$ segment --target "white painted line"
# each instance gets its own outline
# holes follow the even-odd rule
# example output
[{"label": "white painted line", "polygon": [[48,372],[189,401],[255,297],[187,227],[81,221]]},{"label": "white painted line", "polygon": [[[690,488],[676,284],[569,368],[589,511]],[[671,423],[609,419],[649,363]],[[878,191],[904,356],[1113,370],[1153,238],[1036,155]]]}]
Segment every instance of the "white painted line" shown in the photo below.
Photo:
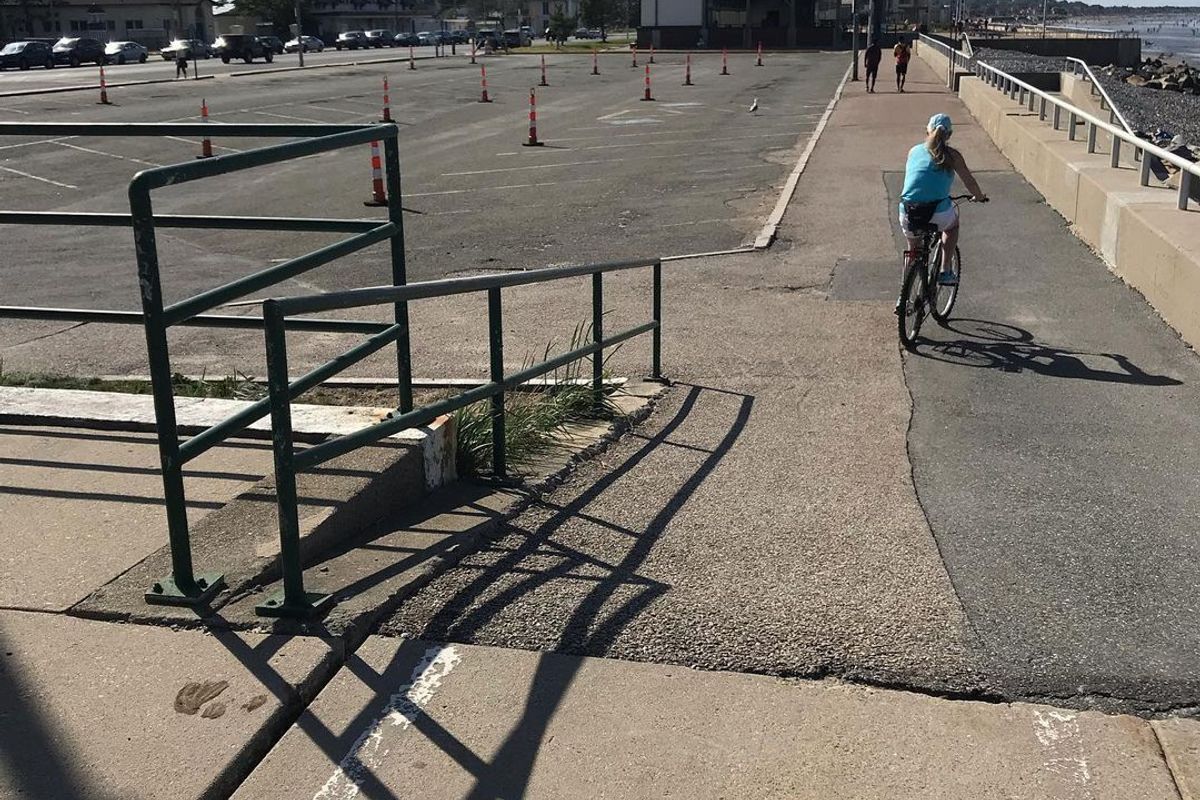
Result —
[{"label": "white painted line", "polygon": [[663,262],[674,261],[737,254],[753,253],[757,250],[752,246],[743,246],[741,247],[724,250],[666,256],[659,258]]},{"label": "white painted line", "polygon": [[0,106],[0,111],[1,111],[23,115],[28,115],[31,113],[24,110],[8,107]]},{"label": "white painted line", "polygon": [[351,800],[359,795],[359,788],[369,772],[379,769],[394,747],[392,740],[401,735],[412,725],[435,694],[442,681],[462,659],[454,646],[430,647],[415,669],[409,683],[400,686],[371,725],[361,733],[322,788],[313,796],[313,800]]},{"label": "white painted line", "polygon": [[666,140],[599,145],[594,145],[571,149],[584,151],[636,147],[654,147],[666,145],[711,144],[722,142],[738,142],[752,139],[775,138],[783,137],[792,138],[796,137],[797,131],[793,130],[787,132],[741,136],[722,139],[711,138],[701,139]]},{"label": "white painted line", "polygon": [[282,119],[313,123],[320,123],[327,124],[328,120],[323,120],[307,117],[303,117],[257,110],[251,110],[250,113]]},{"label": "white painted line", "polygon": [[685,112],[674,109],[668,108],[662,108],[661,110],[665,113],[677,115],[683,115]]},{"label": "white painted line", "polygon": [[591,182],[600,182],[607,179],[599,178],[575,179],[568,181],[545,182],[509,185],[485,186],[463,189],[403,194],[404,199],[419,197],[462,194],[483,191],[489,191],[547,187],[568,184],[573,185]]},{"label": "white painted line", "polygon": [[89,148],[65,142],[55,142],[58,146],[98,155],[119,159],[146,166],[159,167],[164,165],[130,157]]},{"label": "white painted line", "polygon": [[[202,144],[201,140],[197,140],[173,136],[166,136],[162,138],[198,146]],[[244,152],[243,150],[222,145],[212,144],[213,149],[218,149],[227,150],[233,152]]]},{"label": "white painted line", "polygon": [[651,124],[662,124],[662,120],[655,118],[635,118],[631,119],[613,120],[608,123],[611,125],[628,125]]},{"label": "white painted line", "polygon": [[48,139],[44,139],[28,142],[0,146],[0,150],[5,150],[32,146],[44,144],[52,144],[78,137],[71,136]]},{"label": "white painted line", "polygon": [[848,67],[834,94],[817,124],[784,187],[774,209],[768,217],[754,243],[755,249],[764,249],[769,247],[774,238],[781,220],[793,195],[799,179],[805,168],[817,143],[829,120],[851,74],[851,67]]},{"label": "white painted line", "polygon": [[38,176],[8,167],[0,166],[0,170],[2,170],[28,178],[46,183],[64,188],[73,189],[78,189],[78,186],[62,183],[49,179]]},{"label": "white painted line", "polygon": [[691,153],[679,153],[641,156],[634,158],[600,159],[550,164],[535,164],[506,168],[497,168],[482,170],[462,172],[442,173],[440,177],[455,177],[518,171],[598,164],[627,163],[632,160],[652,160],[674,158],[692,158],[699,159],[711,157],[728,155],[729,151],[721,152]]},{"label": "white painted line", "polygon": [[607,120],[630,113],[632,113],[630,109],[624,110],[608,114],[603,116],[597,117],[597,121],[603,121]]}]

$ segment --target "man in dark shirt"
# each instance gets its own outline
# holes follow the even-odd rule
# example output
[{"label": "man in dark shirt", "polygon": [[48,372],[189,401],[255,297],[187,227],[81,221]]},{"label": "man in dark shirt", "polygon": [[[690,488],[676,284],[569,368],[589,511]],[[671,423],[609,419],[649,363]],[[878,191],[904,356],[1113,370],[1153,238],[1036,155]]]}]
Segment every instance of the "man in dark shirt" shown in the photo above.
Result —
[{"label": "man in dark shirt", "polygon": [[864,63],[866,74],[866,88],[868,93],[874,93],[877,76],[882,57],[882,51],[880,46],[877,41],[872,41],[864,52]]}]

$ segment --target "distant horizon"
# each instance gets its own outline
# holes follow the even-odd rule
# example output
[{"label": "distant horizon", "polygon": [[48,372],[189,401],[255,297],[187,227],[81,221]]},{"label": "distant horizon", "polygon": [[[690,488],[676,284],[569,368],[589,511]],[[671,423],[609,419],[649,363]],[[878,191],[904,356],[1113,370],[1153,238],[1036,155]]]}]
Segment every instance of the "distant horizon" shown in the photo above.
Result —
[{"label": "distant horizon", "polygon": [[1089,0],[1090,4],[1108,7],[1126,6],[1147,9],[1177,7],[1184,7],[1200,9],[1200,0],[1180,0],[1176,2],[1160,2],[1153,0]]}]

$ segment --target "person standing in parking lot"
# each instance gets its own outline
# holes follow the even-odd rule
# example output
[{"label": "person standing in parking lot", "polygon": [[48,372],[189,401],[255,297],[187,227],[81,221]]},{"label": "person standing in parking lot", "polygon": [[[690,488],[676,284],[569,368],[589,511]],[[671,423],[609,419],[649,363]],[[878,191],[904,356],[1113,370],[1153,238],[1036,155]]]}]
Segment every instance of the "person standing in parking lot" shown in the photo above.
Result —
[{"label": "person standing in parking lot", "polygon": [[176,71],[175,76],[176,80],[181,77],[186,79],[188,66],[187,60],[188,56],[188,51],[182,47],[177,50],[175,60]]}]

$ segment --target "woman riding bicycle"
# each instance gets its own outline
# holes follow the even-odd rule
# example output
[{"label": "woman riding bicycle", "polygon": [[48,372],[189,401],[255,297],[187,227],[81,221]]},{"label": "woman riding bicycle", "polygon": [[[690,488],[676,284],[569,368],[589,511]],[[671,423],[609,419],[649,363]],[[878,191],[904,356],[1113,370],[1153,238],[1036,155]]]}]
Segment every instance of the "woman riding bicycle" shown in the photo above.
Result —
[{"label": "woman riding bicycle", "polygon": [[958,281],[951,264],[959,234],[959,217],[957,209],[949,198],[955,174],[960,178],[976,202],[985,202],[987,198],[969,169],[961,153],[947,144],[952,134],[952,122],[948,115],[939,113],[932,116],[927,125],[927,137],[924,143],[915,145],[908,153],[905,178],[899,209],[899,218],[901,229],[908,241],[909,259],[920,247],[920,227],[934,225],[942,236],[940,284],[952,285]]}]

